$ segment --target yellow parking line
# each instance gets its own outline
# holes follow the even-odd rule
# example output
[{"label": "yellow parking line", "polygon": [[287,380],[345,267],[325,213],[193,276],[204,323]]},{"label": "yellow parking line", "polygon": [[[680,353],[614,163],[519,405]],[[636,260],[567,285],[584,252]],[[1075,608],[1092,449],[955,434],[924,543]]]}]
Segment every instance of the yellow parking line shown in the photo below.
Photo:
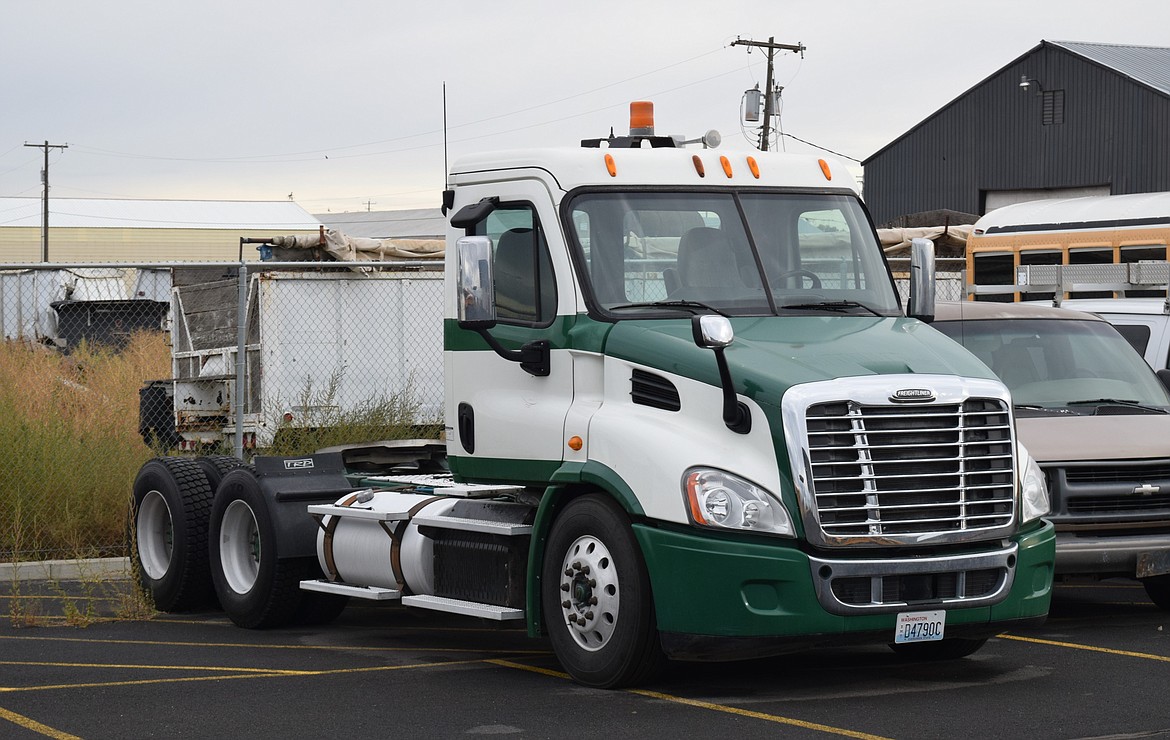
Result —
[{"label": "yellow parking line", "polygon": [[[639,689],[627,689],[628,693],[680,704],[780,724],[797,727],[860,740],[887,740],[881,736],[770,714],[652,691]],[[567,674],[551,670],[498,659],[490,659],[485,662],[504,667],[518,669],[565,679],[570,678]]]},{"label": "yellow parking line", "polygon": [[427,652],[446,653],[474,653],[541,656],[551,654],[549,650],[537,649],[504,649],[456,648],[382,647],[351,645],[296,645],[239,643],[135,640],[97,639],[61,637],[17,636],[0,635],[0,640],[28,641],[69,642],[89,644],[112,644],[150,646],[236,648],[253,649],[292,650],[358,651],[379,652],[416,652],[424,648]]},{"label": "yellow parking line", "polygon": [[1170,662],[1170,657],[1153,654],[1107,648],[1081,644],[1004,634],[999,634],[997,638],[1023,642],[1095,652],[1143,659],[1161,662]]},{"label": "yellow parking line", "polygon": [[470,660],[429,662],[402,665],[304,671],[288,671],[277,669],[235,669],[254,671],[250,673],[212,676],[197,676],[100,682],[45,685],[20,687],[0,687],[0,693],[7,693],[69,689],[118,687],[175,683],[232,680],[256,678],[301,677],[312,677],[356,673],[405,670],[471,664],[485,662],[478,659]]},{"label": "yellow parking line", "polygon": [[0,707],[0,719],[6,720],[26,729],[57,740],[81,740],[77,736],[56,730],[43,724],[24,716],[10,711]]},{"label": "yellow parking line", "polygon": [[314,675],[318,671],[306,671],[300,670],[213,666],[183,665],[122,664],[52,662],[18,661],[0,661],[0,665],[52,667],[65,667],[109,669],[156,670],[180,670],[203,671],[232,672],[246,673],[251,672],[269,674],[302,675]]}]

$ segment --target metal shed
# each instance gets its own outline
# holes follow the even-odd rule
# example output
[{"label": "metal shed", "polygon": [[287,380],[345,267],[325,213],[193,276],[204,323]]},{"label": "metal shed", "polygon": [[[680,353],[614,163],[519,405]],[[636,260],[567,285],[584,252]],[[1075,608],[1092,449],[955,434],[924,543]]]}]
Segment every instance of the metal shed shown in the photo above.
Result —
[{"label": "metal shed", "polygon": [[1170,139],[1166,134],[1170,119],[1170,48],[1042,40],[1036,47],[1001,68],[864,161],[865,196],[876,224],[896,226],[903,215],[944,208],[978,215],[1009,203],[1043,198],[1170,191]]}]

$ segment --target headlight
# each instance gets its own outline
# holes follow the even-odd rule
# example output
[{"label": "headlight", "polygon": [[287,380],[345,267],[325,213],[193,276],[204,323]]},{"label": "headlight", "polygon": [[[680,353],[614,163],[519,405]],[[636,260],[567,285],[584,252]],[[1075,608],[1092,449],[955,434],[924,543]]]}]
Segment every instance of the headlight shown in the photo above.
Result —
[{"label": "headlight", "polygon": [[1027,523],[1049,513],[1051,508],[1049,496],[1044,475],[1038,464],[1032,457],[1022,443],[1017,442],[1017,454],[1022,472],[1020,489],[1020,514],[1022,523]]},{"label": "headlight", "polygon": [[758,532],[791,537],[795,536],[795,531],[787,510],[775,497],[763,489],[743,479],[726,472],[714,469],[695,468],[688,471],[683,480],[683,488],[691,517],[696,524],[715,528]]}]

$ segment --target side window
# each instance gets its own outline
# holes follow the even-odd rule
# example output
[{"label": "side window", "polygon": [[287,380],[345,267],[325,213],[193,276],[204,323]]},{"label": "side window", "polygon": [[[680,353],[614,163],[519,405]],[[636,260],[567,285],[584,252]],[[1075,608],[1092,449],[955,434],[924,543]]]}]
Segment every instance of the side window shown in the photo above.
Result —
[{"label": "side window", "polygon": [[1128,325],[1120,324],[1115,324],[1114,327],[1129,343],[1140,354],[1144,357],[1145,353],[1151,334],[1150,327],[1139,324]]},{"label": "side window", "polygon": [[556,286],[545,236],[534,211],[530,205],[502,205],[472,229],[473,235],[486,236],[492,240],[493,252],[497,317],[501,323],[544,326],[551,324],[556,312]]}]

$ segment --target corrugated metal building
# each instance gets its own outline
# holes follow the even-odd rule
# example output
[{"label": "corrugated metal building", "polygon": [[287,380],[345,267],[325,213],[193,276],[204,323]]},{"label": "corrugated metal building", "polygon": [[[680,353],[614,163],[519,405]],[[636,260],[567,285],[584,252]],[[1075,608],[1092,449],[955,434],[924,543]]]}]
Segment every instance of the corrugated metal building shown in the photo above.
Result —
[{"label": "corrugated metal building", "polygon": [[[50,198],[48,261],[60,263],[93,262],[146,262],[238,260],[241,237],[266,237],[297,234],[317,234],[322,223],[292,201],[195,201]],[[42,262],[42,201],[38,198],[0,198],[0,262]],[[247,260],[259,260],[257,249],[246,245],[242,253]]]},{"label": "corrugated metal building", "polygon": [[896,225],[899,217],[928,210],[947,209],[978,215],[1008,203],[1049,197],[1170,191],[1170,48],[1055,41],[1045,41],[1002,68],[864,161],[865,198],[876,223]]}]

